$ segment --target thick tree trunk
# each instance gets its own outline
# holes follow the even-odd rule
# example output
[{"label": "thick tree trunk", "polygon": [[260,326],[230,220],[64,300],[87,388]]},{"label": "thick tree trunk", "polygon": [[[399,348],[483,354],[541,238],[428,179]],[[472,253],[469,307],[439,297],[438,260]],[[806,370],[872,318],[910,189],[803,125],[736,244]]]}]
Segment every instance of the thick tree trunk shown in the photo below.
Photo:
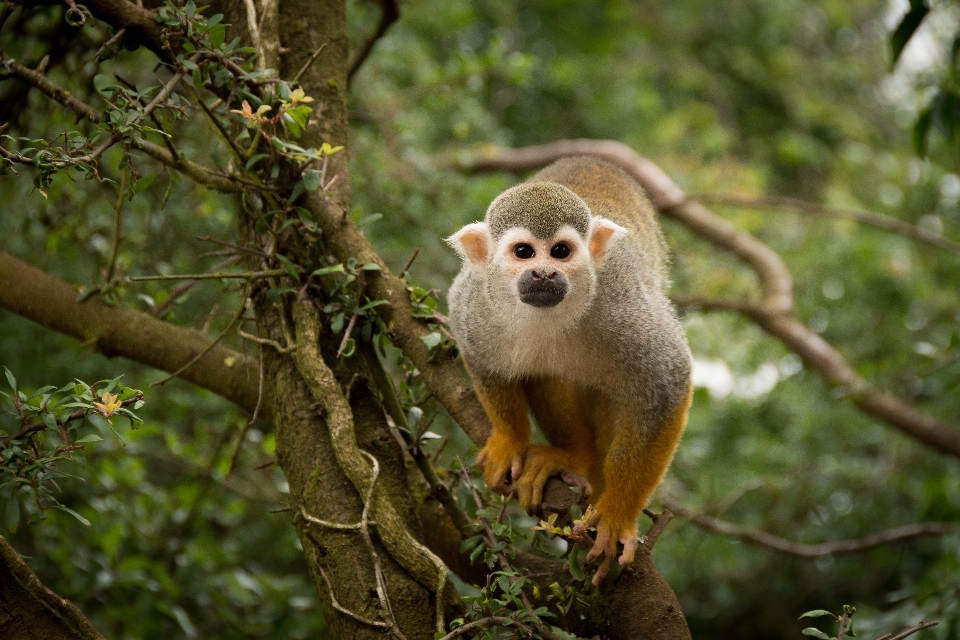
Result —
[{"label": "thick tree trunk", "polygon": [[7,640],[104,640],[102,636],[74,605],[44,586],[4,538],[0,536],[0,638]]},{"label": "thick tree trunk", "polygon": [[[380,540],[376,526],[368,526],[383,578],[379,595],[374,556],[359,529],[341,530],[317,524],[302,516],[301,509],[314,518],[333,523],[352,524],[361,522],[365,498],[344,471],[332,443],[328,423],[293,357],[265,348],[264,353],[270,388],[275,389],[273,413],[278,437],[278,459],[289,483],[294,520],[333,637],[380,638],[387,633],[382,624],[395,624],[407,638],[432,638],[435,631],[435,593],[412,577],[401,563],[406,559],[392,557]],[[314,52],[323,45],[323,51],[300,78],[303,88],[313,98],[314,116],[299,144],[310,147],[347,145],[346,91],[348,55],[345,7],[340,1],[285,0],[279,4],[279,32],[289,40],[281,43],[291,49],[280,58],[280,78],[294,78]],[[341,336],[321,335],[321,353],[349,399],[358,449],[374,456],[379,464],[376,487],[384,491],[409,530],[418,536],[420,528],[408,486],[402,452],[388,427],[378,401],[370,390],[360,356],[339,360],[335,353]],[[279,305],[256,294],[254,308],[262,336],[284,342],[283,322],[295,327],[289,312],[294,295],[286,294]],[[347,150],[330,157],[327,177],[337,176],[331,202],[345,216],[350,202]],[[325,257],[326,250],[318,245],[291,244],[280,248],[285,255],[303,264]],[[244,212],[241,227],[242,236],[257,244],[253,215]],[[261,38],[272,37],[264,28]],[[309,298],[312,289],[300,294]]]}]

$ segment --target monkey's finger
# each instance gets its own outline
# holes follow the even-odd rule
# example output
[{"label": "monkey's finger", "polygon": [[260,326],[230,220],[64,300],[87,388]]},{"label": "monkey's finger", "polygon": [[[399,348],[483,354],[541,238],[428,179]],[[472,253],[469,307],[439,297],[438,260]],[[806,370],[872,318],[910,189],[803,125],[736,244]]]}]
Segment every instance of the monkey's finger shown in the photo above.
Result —
[{"label": "monkey's finger", "polygon": [[608,528],[602,525],[598,529],[595,543],[585,558],[586,562],[591,562],[605,552],[610,538],[610,533]]},{"label": "monkey's finger", "polygon": [[488,459],[488,455],[486,449],[480,451],[476,459],[476,464],[481,467],[482,467],[486,464]]},{"label": "monkey's finger", "polygon": [[515,485],[521,476],[523,468],[523,464],[524,460],[522,456],[518,454],[514,456],[511,466],[510,471],[511,474],[510,479]]},{"label": "monkey's finger", "polygon": [[616,554],[616,539],[612,538],[610,541],[610,548],[605,549],[605,554],[603,560],[592,580],[592,584],[596,587],[598,587],[608,573]]},{"label": "monkey's finger", "polygon": [[522,479],[515,483],[517,498],[522,509],[527,510],[531,507],[532,491],[532,484]]},{"label": "monkey's finger", "polygon": [[546,483],[551,474],[551,469],[545,466],[538,471],[533,483],[531,497],[531,502],[532,506],[537,506],[541,504],[543,500],[543,490]]},{"label": "monkey's finger", "polygon": [[624,546],[623,552],[618,561],[621,567],[625,567],[633,562],[638,544],[638,537],[633,534],[626,534],[620,537],[620,541]]},{"label": "monkey's finger", "polygon": [[587,479],[579,474],[569,470],[566,470],[561,473],[561,480],[569,486],[579,487],[582,498],[589,498],[592,494],[592,487]]}]

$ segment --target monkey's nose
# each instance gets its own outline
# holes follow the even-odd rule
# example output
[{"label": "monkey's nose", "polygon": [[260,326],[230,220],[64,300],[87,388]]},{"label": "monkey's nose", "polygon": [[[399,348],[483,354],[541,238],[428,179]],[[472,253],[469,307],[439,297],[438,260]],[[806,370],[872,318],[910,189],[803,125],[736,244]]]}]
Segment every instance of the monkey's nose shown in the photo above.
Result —
[{"label": "monkey's nose", "polygon": [[536,270],[530,269],[523,274],[517,284],[518,292],[523,303],[536,307],[553,307],[560,303],[566,295],[568,286],[564,275],[556,270]]},{"label": "monkey's nose", "polygon": [[549,280],[554,280],[558,272],[556,270],[544,271],[533,270],[531,276],[536,280],[546,279]]}]

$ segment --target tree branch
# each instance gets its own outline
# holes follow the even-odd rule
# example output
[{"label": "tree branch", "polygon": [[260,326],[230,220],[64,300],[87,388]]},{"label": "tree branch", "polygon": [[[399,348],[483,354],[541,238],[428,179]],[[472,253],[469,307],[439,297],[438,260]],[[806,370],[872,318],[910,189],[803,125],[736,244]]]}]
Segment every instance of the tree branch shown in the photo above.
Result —
[{"label": "tree branch", "polygon": [[[33,86],[55,101],[71,109],[79,115],[96,124],[101,121],[101,112],[76,98],[68,91],[52,83],[39,71],[30,69],[13,59],[4,57],[0,53],[0,72],[16,77]],[[194,162],[172,153],[167,149],[146,140],[137,141],[137,148],[152,158],[171,168],[181,171],[196,181],[215,190],[227,192],[236,192],[241,190],[241,186],[229,177],[221,175]],[[173,87],[183,76],[179,74],[165,86],[144,111],[144,115],[150,115],[157,105],[168,96]],[[120,139],[117,134],[113,134],[103,145],[86,157],[92,161]],[[19,161],[18,156],[9,159]]]},{"label": "tree branch", "polygon": [[574,140],[518,149],[492,149],[466,160],[458,159],[455,163],[467,171],[524,171],[541,167],[565,156],[587,154],[601,157],[616,164],[636,179],[662,214],[672,217],[715,245],[730,251],[748,264],[757,273],[762,296],[759,302],[692,299],[701,308],[732,310],[740,312],[792,349],[830,385],[844,389],[844,395],[863,411],[944,453],[960,458],[960,430],[939,422],[921,413],[909,403],[874,388],[858,374],[835,348],[793,317],[792,277],[779,255],[751,234],[737,229],[697,202],[690,199],[660,168],[625,145],[616,141]]},{"label": "tree branch", "polygon": [[700,512],[670,498],[661,498],[661,504],[699,526],[716,533],[757,544],[787,554],[807,558],[829,555],[862,552],[878,546],[922,536],[938,536],[947,535],[957,531],[960,527],[957,523],[939,522],[915,523],[868,534],[858,538],[813,544],[797,543],[760,530],[747,528]]},{"label": "tree branch", "polygon": [[4,538],[0,535],[0,615],[0,633],[9,638],[48,638],[52,640],[105,640],[102,636],[84,616],[76,606],[44,586],[19,555]]},{"label": "tree branch", "polygon": [[[54,330],[91,344],[106,356],[120,356],[168,372],[176,371],[208,346],[211,341],[199,332],[182,328],[160,320],[149,314],[120,306],[109,306],[95,297],[83,302],[78,302],[75,288],[5,253],[0,250],[0,307]],[[182,373],[182,378],[209,390],[251,412],[256,405],[258,393],[258,368],[255,360],[225,347],[216,346]],[[271,420],[273,401],[265,401],[263,410]],[[273,394],[269,385],[264,391],[268,399]]]},{"label": "tree branch", "polygon": [[0,77],[6,76],[15,77],[37,88],[52,99],[94,123],[98,123],[100,119],[100,112],[77,98],[68,91],[59,87],[46,78],[40,71],[31,69],[0,52]]},{"label": "tree branch", "polygon": [[350,65],[348,73],[348,81],[352,81],[354,76],[369,56],[373,49],[377,41],[383,37],[390,26],[399,19],[399,5],[397,0],[378,0],[381,10],[381,16],[376,29],[368,38],[358,52],[354,60]]},{"label": "tree branch", "polygon": [[893,233],[949,251],[960,255],[960,244],[951,240],[893,217],[859,209],[829,206],[788,197],[776,196],[753,197],[736,195],[704,193],[695,195],[697,199],[705,202],[757,209],[768,209],[791,210],[796,212],[830,218],[851,220]]},{"label": "tree branch", "polygon": [[340,467],[360,494],[370,493],[370,502],[380,538],[394,559],[424,586],[435,591],[438,629],[443,631],[443,610],[448,597],[453,597],[453,592],[448,589],[447,568],[439,558],[412,536],[384,490],[378,486],[373,486],[374,476],[357,442],[352,411],[336,379],[319,352],[320,320],[316,311],[308,300],[298,300],[293,306],[293,317],[296,329],[296,346],[295,357],[298,370],[315,398],[325,410],[332,446]]},{"label": "tree branch", "polygon": [[406,282],[392,274],[382,259],[350,217],[346,216],[321,195],[313,195],[305,202],[320,227],[329,249],[342,263],[354,256],[358,264],[375,263],[381,267],[379,271],[368,272],[367,290],[371,299],[386,299],[389,304],[380,305],[375,309],[386,325],[391,328],[391,334],[397,346],[405,352],[420,372],[434,396],[478,446],[483,444],[490,432],[489,420],[471,386],[462,373],[455,359],[445,352],[433,353],[420,338],[429,334],[425,324],[414,318]]}]

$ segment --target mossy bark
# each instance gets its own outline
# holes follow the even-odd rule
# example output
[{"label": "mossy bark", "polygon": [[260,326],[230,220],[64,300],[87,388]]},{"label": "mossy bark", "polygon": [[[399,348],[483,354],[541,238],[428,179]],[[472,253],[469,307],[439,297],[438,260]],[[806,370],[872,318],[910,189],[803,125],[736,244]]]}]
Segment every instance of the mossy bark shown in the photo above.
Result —
[{"label": "mossy bark", "polygon": [[[344,459],[330,433],[332,416],[324,402],[318,401],[317,382],[309,368],[298,367],[296,357],[264,348],[267,376],[274,393],[273,416],[277,431],[277,457],[289,483],[295,524],[333,637],[383,638],[387,630],[368,622],[395,624],[407,638],[432,638],[436,629],[435,594],[404,567],[409,558],[392,556],[380,538],[402,528],[407,536],[420,537],[420,526],[408,485],[402,452],[386,423],[378,401],[370,390],[360,357],[337,358],[336,352],[341,336],[320,333],[321,368],[330,368],[336,379],[326,391],[349,399],[348,422],[352,425],[355,447],[375,457],[380,467],[376,482],[376,500],[387,503],[396,517],[389,532],[370,525],[372,543],[382,571],[390,611],[385,611],[378,594],[373,555],[359,530],[340,530],[312,523],[300,515],[301,506],[308,515],[333,523],[350,524],[361,522],[367,490],[358,484],[354,468],[343,469]],[[300,145],[318,148],[323,142],[348,148],[330,158],[326,178],[337,177],[326,204],[342,217],[349,209],[350,195],[346,92],[348,49],[344,3],[337,0],[285,0],[279,4],[279,32],[281,40],[280,78],[290,79],[297,75],[318,48],[324,49],[299,78],[315,110]],[[296,327],[292,311],[294,295],[288,293],[277,303],[268,300],[261,290],[253,299],[261,335],[284,343],[284,326]],[[320,243],[293,242],[280,248],[284,255],[303,265],[324,260],[329,250]],[[310,288],[300,294],[300,303],[313,309],[324,304]],[[245,237],[257,243],[253,216],[245,215],[240,228]]]}]

